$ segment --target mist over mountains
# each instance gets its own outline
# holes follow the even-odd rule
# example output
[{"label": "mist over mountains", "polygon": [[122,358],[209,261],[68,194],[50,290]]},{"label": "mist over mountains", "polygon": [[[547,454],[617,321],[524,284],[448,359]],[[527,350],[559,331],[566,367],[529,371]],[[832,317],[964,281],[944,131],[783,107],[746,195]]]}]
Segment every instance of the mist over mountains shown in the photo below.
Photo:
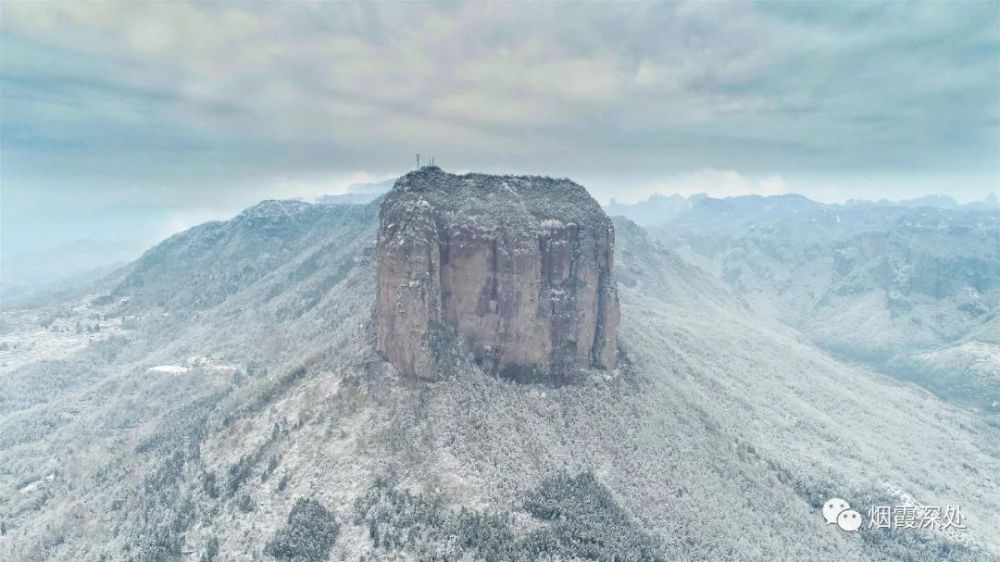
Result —
[{"label": "mist over mountains", "polygon": [[1000,210],[994,202],[959,205],[945,196],[893,203],[854,201],[841,205],[824,205],[796,195],[766,197],[751,196],[722,199],[707,197],[655,197],[638,205],[608,207],[647,225],[655,238],[693,264],[717,275],[760,311],[775,317],[809,336],[819,347],[845,360],[863,363],[905,380],[916,382],[943,397],[993,413],[1000,412],[1000,321],[997,314],[1000,301]]},{"label": "mist over mountains", "polygon": [[[874,370],[899,360],[923,361],[941,373],[985,372],[980,393],[994,389],[997,260],[988,246],[998,227],[990,213],[866,206],[839,215],[802,197],[697,201],[655,229],[614,217],[616,280],[620,298],[619,367],[566,385],[518,384],[493,376],[470,355],[454,354],[452,373],[435,382],[407,380],[375,351],[378,203],[333,205],[267,200],[226,221],[208,222],[168,238],[127,266],[69,296],[0,314],[0,558],[16,560],[706,560],[995,560],[1000,554],[996,514],[1000,512],[1000,424],[988,408],[968,395],[939,392],[953,403]],[[857,507],[905,502],[962,506],[966,529],[947,534],[923,530],[865,529],[853,535],[825,524],[818,510],[829,497],[846,497]]]},{"label": "mist over mountains", "polygon": [[[635,203],[620,203],[613,198],[605,208],[610,215],[618,215],[626,217],[644,227],[658,227],[668,223],[675,215],[692,209],[699,201],[707,199],[726,200],[752,208],[755,201],[767,200],[776,201],[787,197],[808,198],[795,194],[766,196],[756,195],[744,195],[728,197],[712,197],[703,193],[687,196],[676,194],[662,194],[658,193]],[[813,201],[816,205],[834,208],[848,208],[858,206],[897,207],[955,209],[974,211],[1000,212],[996,194],[991,194],[982,201],[959,203],[954,198],[944,195],[932,195],[912,199],[892,200],[884,199],[876,200],[850,199],[841,204],[826,205]]]},{"label": "mist over mountains", "polygon": [[388,192],[393,186],[395,179],[383,180],[385,181],[358,183],[348,186],[344,193],[323,195],[316,198],[316,203],[327,204],[362,204],[371,202],[380,196]]}]

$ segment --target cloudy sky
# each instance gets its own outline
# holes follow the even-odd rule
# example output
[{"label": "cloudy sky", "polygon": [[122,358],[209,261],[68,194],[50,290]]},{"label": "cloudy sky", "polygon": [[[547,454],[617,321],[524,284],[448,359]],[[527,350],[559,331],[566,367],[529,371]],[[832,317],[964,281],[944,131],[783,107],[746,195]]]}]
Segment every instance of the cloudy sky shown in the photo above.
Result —
[{"label": "cloudy sky", "polygon": [[1000,184],[1000,13],[997,1],[952,3],[798,2],[745,4],[702,1],[670,4],[538,3],[167,3],[5,3],[2,8],[2,159],[0,171],[4,253],[35,249],[74,237],[159,236],[208,218],[225,217],[265,197],[305,197],[341,191],[350,183],[388,178],[413,167],[415,152],[433,156],[446,170],[538,173],[574,178],[601,200],[635,201],[653,192],[730,194],[798,192],[823,201],[945,193],[963,201],[982,199]]}]

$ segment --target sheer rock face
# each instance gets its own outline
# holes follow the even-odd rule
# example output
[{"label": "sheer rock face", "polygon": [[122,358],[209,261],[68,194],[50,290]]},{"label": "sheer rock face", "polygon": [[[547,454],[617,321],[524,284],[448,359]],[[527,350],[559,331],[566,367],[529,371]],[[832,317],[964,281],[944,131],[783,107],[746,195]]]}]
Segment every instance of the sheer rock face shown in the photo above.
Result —
[{"label": "sheer rock face", "polygon": [[617,292],[612,274],[614,238],[613,224],[584,188],[570,181],[538,177],[491,176],[479,174],[451,175],[432,165],[402,176],[381,205],[378,239],[377,348],[406,376],[435,380],[441,370],[442,352],[457,336],[465,349],[486,370],[515,380],[547,382],[558,385],[569,381],[580,369],[596,368],[613,369],[616,365],[616,339],[619,317]]}]

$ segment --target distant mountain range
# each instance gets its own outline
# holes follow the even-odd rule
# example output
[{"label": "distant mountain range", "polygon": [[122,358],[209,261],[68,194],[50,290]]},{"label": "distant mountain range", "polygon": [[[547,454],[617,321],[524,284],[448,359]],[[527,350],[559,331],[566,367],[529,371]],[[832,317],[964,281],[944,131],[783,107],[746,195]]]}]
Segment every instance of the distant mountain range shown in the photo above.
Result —
[{"label": "distant mountain range", "polygon": [[[993,412],[1000,410],[1000,208],[988,203],[961,205],[946,197],[932,197],[898,203],[853,201],[844,205],[825,205],[794,194],[769,197],[752,196],[718,199],[704,196],[655,198],[638,205],[616,208],[649,224],[655,238],[694,264],[714,273],[757,308],[804,332],[820,347],[844,359],[862,362],[901,378],[914,381],[943,396]],[[954,359],[946,368],[941,363],[942,356]]]},{"label": "distant mountain range", "polygon": [[[691,209],[698,201],[712,198],[705,194],[698,194],[687,196],[676,194],[654,194],[646,199],[635,203],[620,203],[613,198],[605,208],[609,215],[624,216],[644,227],[662,226],[671,220],[675,215]],[[928,207],[944,209],[956,209],[1000,212],[996,194],[992,194],[983,201],[962,204],[945,195],[936,195],[897,201],[882,199],[876,201],[853,199],[838,205],[824,205],[830,208],[839,208],[859,206],[902,207]],[[732,201],[739,205],[753,206],[755,201],[800,199],[815,205],[823,205],[810,200],[800,195],[791,194],[767,197],[756,195],[739,196],[716,200]]]},{"label": "distant mountain range", "polygon": [[145,248],[130,243],[81,239],[52,247],[41,251],[10,255],[5,253],[0,254],[0,294],[3,302],[2,307],[6,308],[36,297],[46,298],[46,294],[76,287],[94,282],[136,258]]},{"label": "distant mountain range", "polygon": [[338,205],[339,204],[365,204],[370,202],[389,191],[396,180],[390,179],[385,181],[354,184],[348,187],[345,193],[323,195],[316,198],[316,202],[320,204]]}]

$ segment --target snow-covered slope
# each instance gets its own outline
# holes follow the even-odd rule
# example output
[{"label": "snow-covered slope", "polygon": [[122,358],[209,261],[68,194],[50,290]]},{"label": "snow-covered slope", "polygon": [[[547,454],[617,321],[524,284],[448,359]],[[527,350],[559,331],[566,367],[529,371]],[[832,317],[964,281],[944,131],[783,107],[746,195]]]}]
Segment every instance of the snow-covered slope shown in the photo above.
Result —
[{"label": "snow-covered slope", "polygon": [[[47,309],[5,312],[0,342],[19,341],[0,350],[0,386],[0,560],[406,560],[564,560],[568,559],[675,560],[991,560],[1000,553],[1000,427],[918,389],[836,361],[793,330],[756,312],[728,286],[652,242],[635,224],[617,221],[617,275],[622,298],[621,367],[613,378],[597,373],[586,383],[558,388],[502,382],[461,361],[453,377],[434,383],[405,382],[373,350],[375,207],[264,205],[232,221],[198,227],[159,246],[79,302],[55,303]],[[913,530],[845,532],[825,524],[818,508],[832,495],[847,498],[857,507],[908,501],[962,506],[967,529],[952,537]],[[55,360],[25,356],[23,332],[44,320],[63,353]],[[101,330],[76,333],[75,324],[84,319]]]}]

